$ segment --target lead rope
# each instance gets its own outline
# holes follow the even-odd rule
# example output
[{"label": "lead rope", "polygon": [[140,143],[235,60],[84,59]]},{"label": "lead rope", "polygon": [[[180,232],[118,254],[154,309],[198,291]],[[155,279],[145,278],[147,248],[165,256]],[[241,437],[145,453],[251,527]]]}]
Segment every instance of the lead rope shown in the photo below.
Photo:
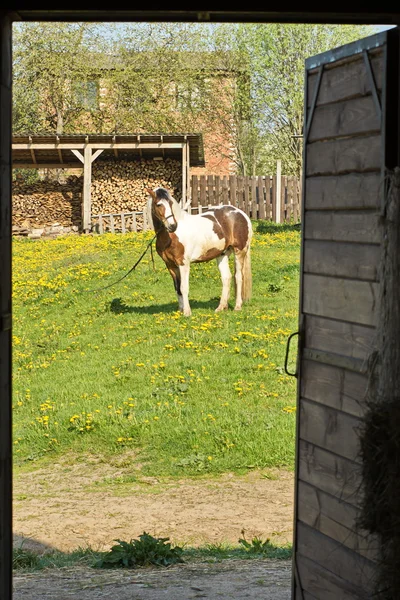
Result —
[{"label": "lead rope", "polygon": [[109,288],[118,283],[128,276],[138,265],[145,255],[150,246],[151,250],[151,254],[153,267],[154,269],[154,261],[152,245],[153,241],[157,238],[157,233],[151,240],[148,244],[143,252],[135,263],[128,272],[123,275],[122,277],[117,280],[106,286],[88,290],[84,290],[84,292],[96,292],[104,290]]}]

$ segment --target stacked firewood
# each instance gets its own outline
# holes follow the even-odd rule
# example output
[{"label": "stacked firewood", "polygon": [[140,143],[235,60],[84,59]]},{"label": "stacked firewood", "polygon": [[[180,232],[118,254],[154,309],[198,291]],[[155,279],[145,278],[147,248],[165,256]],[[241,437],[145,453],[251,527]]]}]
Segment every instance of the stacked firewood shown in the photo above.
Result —
[{"label": "stacked firewood", "polygon": [[[95,161],[92,165],[91,208],[92,215],[139,211],[143,210],[147,202],[148,196],[146,188],[165,187],[179,199],[181,187],[182,167],[179,161],[168,158],[164,160],[143,159],[133,162],[123,160],[112,162]],[[27,229],[50,226],[55,224],[63,226],[82,226],[82,204],[83,174],[80,176],[72,175],[63,183],[46,180],[27,185],[19,181],[13,182],[13,226]]]},{"label": "stacked firewood", "polygon": [[93,163],[92,178],[92,215],[118,212],[141,211],[147,202],[148,194],[145,188],[164,187],[170,190],[173,195],[178,193],[181,187],[182,167],[179,161],[167,158],[161,161],[143,159],[135,162],[119,161],[104,163],[99,162]]},{"label": "stacked firewood", "polygon": [[21,182],[13,182],[12,193],[12,225],[29,229],[48,226],[56,224],[64,226],[81,226],[82,181],[80,177],[71,176],[64,184],[52,181],[41,181],[29,185]]}]

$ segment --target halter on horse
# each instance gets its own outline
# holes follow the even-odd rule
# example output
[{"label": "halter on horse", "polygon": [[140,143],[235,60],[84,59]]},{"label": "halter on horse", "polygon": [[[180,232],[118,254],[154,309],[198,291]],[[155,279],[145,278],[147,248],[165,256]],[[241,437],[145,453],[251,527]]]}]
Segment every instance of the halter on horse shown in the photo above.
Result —
[{"label": "halter on horse", "polygon": [[190,263],[195,262],[205,262],[216,258],[222,281],[222,292],[220,302],[216,311],[227,310],[232,276],[229,264],[229,256],[234,252],[235,266],[235,310],[240,310],[243,302],[250,300],[252,283],[250,249],[252,234],[252,225],[248,216],[242,210],[230,205],[222,205],[213,207],[199,215],[192,215],[186,212],[165,188],[158,187],[154,189],[146,188],[150,195],[148,207],[156,234],[156,250],[165,263],[172,277],[177,295],[180,310],[186,317],[191,315],[189,300],[189,281]]}]

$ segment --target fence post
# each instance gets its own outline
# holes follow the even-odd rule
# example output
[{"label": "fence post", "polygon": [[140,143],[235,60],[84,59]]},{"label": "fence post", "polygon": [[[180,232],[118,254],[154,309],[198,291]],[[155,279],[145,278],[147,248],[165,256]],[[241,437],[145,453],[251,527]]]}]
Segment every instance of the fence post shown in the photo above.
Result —
[{"label": "fence post", "polygon": [[281,160],[277,160],[276,181],[276,192],[275,203],[276,209],[275,213],[276,215],[276,223],[280,223],[281,221],[281,182],[282,184],[281,175]]}]

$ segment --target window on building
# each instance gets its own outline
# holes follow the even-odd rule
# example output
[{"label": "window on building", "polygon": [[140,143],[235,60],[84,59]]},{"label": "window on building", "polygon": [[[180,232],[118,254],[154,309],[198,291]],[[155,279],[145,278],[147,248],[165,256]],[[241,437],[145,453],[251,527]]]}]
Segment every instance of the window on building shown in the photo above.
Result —
[{"label": "window on building", "polygon": [[77,104],[83,108],[90,110],[96,110],[99,105],[99,86],[98,81],[94,80],[89,80],[85,81],[76,82],[74,86],[75,100]]}]

